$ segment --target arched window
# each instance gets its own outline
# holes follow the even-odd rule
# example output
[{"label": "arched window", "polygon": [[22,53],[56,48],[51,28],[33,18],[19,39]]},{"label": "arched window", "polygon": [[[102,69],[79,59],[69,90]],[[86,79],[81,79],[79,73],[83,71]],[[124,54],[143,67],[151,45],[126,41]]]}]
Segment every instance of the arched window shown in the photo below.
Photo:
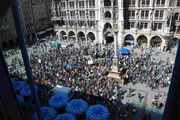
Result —
[{"label": "arched window", "polygon": [[111,6],[111,0],[104,0],[104,6]]}]

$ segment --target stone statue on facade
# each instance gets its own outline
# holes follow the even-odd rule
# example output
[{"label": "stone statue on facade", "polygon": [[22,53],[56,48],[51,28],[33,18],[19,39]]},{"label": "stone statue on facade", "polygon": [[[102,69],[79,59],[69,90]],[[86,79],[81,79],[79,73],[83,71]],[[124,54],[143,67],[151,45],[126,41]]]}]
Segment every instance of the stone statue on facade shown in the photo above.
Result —
[{"label": "stone statue on facade", "polygon": [[104,16],[104,9],[102,8],[100,8],[100,12],[101,18],[102,20]]},{"label": "stone statue on facade", "polygon": [[150,14],[150,22],[149,29],[152,29],[152,25],[153,15],[153,11],[151,11]]},{"label": "stone statue on facade", "polygon": [[135,24],[135,28],[137,28],[138,30],[139,26],[139,21],[137,20]]},{"label": "stone statue on facade", "polygon": [[57,14],[59,18],[60,16],[60,6],[58,2],[57,7]]},{"label": "stone statue on facade", "polygon": [[170,24],[172,17],[172,9],[169,9],[168,13],[166,14],[168,14],[167,17],[166,23],[166,27],[169,27],[170,25]]},{"label": "stone statue on facade", "polygon": [[116,14],[116,21],[118,19],[119,15],[118,11]]},{"label": "stone statue on facade", "polygon": [[135,16],[136,16],[136,20],[140,19],[139,18],[139,13],[140,12],[136,11]]},{"label": "stone statue on facade", "polygon": [[52,16],[55,17],[56,17],[56,9],[54,0],[52,0],[51,10],[52,12]]}]

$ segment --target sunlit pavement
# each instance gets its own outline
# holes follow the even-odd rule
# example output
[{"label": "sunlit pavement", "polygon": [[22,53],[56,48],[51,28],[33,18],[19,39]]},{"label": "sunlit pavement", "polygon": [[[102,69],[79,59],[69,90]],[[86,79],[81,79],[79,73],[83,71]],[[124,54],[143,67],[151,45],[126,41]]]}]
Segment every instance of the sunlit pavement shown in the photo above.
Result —
[{"label": "sunlit pavement", "polygon": [[[145,84],[137,83],[134,85],[133,85],[130,83],[126,85],[123,88],[123,90],[127,90],[127,91],[124,96],[124,100],[123,98],[122,102],[125,103],[129,100],[129,102],[133,103],[137,110],[137,114],[133,117],[138,120],[138,118],[142,118],[145,112],[147,115],[150,111],[152,120],[161,120],[164,109],[164,107],[163,107],[160,109],[156,109],[156,106],[152,107],[151,104],[153,99],[155,95],[155,94],[160,93],[168,93],[168,88],[160,88],[160,90],[155,89],[151,91],[150,88],[144,87],[146,86]],[[133,96],[129,97],[127,97],[128,91],[129,85],[133,91],[134,90],[132,93]],[[138,99],[138,95],[136,94],[140,93],[143,97],[141,103]],[[159,99],[159,101],[164,102],[166,99],[166,97],[162,97],[164,98]],[[157,119],[158,118],[160,119]]]}]

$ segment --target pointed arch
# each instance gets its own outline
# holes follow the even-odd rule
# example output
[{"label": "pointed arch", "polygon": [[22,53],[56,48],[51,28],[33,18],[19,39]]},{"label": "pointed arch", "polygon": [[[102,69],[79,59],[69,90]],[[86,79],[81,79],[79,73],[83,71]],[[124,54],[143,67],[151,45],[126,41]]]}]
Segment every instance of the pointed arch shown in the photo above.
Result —
[{"label": "pointed arch", "polygon": [[145,47],[146,49],[148,40],[147,37],[144,35],[139,35],[137,38],[137,45],[140,46]]}]

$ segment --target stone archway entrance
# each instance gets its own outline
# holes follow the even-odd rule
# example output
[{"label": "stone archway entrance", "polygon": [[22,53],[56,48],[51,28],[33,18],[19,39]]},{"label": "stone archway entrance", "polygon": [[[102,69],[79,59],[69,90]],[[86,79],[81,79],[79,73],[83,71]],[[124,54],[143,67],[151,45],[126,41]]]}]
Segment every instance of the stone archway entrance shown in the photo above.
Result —
[{"label": "stone archway entrance", "polygon": [[61,31],[59,37],[60,35],[60,40],[67,40],[67,35],[65,31]]},{"label": "stone archway entrance", "polygon": [[113,32],[112,27],[112,25],[110,23],[106,23],[105,25],[104,23],[103,36],[104,42],[103,40],[104,44],[112,43],[114,40]]},{"label": "stone archway entrance", "polygon": [[146,36],[142,35],[140,35],[137,39],[137,45],[145,48],[147,47],[147,43],[148,41]]},{"label": "stone archway entrance", "polygon": [[131,34],[129,34],[125,36],[124,41],[124,46],[130,45],[134,45],[134,41],[135,43],[134,38]]},{"label": "stone archway entrance", "polygon": [[155,36],[151,38],[150,43],[152,47],[160,47],[162,44],[162,40],[159,36]]},{"label": "stone archway entrance", "polygon": [[76,40],[76,36],[74,32],[72,31],[70,31],[68,35],[70,41],[75,41]]},{"label": "stone archway entrance", "polygon": [[106,32],[104,36],[105,40],[105,44],[113,43],[114,41],[114,37],[111,32]]},{"label": "stone archway entrance", "polygon": [[87,40],[91,42],[93,42],[95,40],[95,36],[94,33],[90,32],[87,34]]},{"label": "stone archway entrance", "polygon": [[86,41],[86,37],[84,33],[82,31],[78,32],[77,36],[78,40],[79,41],[83,41],[81,42]]}]

